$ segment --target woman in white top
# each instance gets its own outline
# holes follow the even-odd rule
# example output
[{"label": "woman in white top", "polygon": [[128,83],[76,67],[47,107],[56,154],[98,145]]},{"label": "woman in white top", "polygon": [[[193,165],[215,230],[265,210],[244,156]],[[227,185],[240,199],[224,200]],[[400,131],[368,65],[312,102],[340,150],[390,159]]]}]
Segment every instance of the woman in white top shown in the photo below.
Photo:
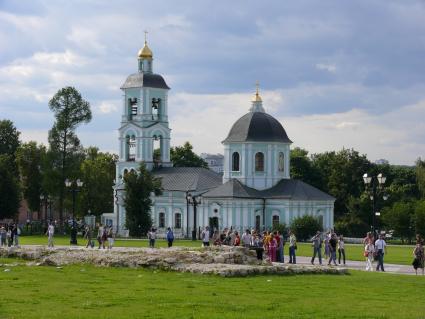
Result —
[{"label": "woman in white top", "polygon": [[366,244],[364,254],[366,258],[366,271],[373,271],[373,255],[375,251],[374,245],[370,242]]}]

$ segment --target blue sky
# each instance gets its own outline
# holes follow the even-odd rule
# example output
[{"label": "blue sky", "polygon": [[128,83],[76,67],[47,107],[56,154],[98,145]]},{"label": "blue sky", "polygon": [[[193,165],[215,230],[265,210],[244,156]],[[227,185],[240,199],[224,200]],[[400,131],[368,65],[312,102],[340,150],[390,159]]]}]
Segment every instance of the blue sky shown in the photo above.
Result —
[{"label": "blue sky", "polygon": [[47,132],[54,120],[46,104],[59,88],[69,85],[75,86],[91,104],[94,116],[92,122],[79,128],[77,132],[85,146],[94,145],[105,151],[117,151],[117,132],[122,108],[120,87],[127,75],[137,70],[136,54],[143,44],[144,30],[149,30],[148,41],[154,55],[154,71],[163,75],[171,88],[169,106],[172,145],[179,145],[189,139],[197,152],[222,152],[221,142],[226,136],[232,124],[249,109],[251,96],[259,80],[265,109],[281,121],[295,146],[301,146],[313,153],[352,147],[374,160],[384,158],[395,164],[413,164],[418,157],[425,157],[425,1],[154,1],[0,1],[0,117],[13,120],[26,141],[31,139],[46,143]]}]

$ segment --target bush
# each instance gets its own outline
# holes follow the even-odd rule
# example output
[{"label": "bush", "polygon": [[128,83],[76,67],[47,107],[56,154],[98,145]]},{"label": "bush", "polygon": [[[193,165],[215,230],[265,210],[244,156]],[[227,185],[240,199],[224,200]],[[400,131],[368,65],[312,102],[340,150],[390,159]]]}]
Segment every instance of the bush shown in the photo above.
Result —
[{"label": "bush", "polygon": [[322,225],[320,224],[318,219],[312,216],[306,215],[304,216],[293,219],[292,223],[291,224],[291,229],[295,234],[297,237],[297,239],[303,241],[308,240],[318,231],[322,231],[323,229]]}]

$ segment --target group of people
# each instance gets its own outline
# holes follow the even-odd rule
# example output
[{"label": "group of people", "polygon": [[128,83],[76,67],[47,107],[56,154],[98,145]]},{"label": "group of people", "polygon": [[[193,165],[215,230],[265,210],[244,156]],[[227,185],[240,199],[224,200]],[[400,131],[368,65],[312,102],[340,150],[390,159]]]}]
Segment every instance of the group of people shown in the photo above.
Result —
[{"label": "group of people", "polygon": [[384,256],[387,252],[387,246],[384,237],[381,233],[376,241],[372,233],[373,232],[368,232],[366,236],[363,241],[364,247],[364,256],[366,259],[366,271],[373,271],[373,262],[376,258],[377,262],[376,271],[380,270],[384,272]]},{"label": "group of people", "polygon": [[328,265],[332,264],[337,265],[337,259],[336,254],[338,251],[338,264],[340,265],[342,260],[344,266],[346,264],[345,243],[343,235],[337,236],[336,232],[330,231],[326,232],[323,236],[320,231],[317,231],[316,235],[312,237],[313,257],[312,255],[311,264],[314,264],[315,259],[317,255],[319,260],[319,264],[322,265],[322,247],[324,247],[324,257],[328,261]]},{"label": "group of people", "polygon": [[[96,238],[98,242],[98,249],[103,249],[107,248],[108,249],[112,249],[115,241],[115,233],[111,224],[109,227],[108,225],[98,224],[98,229]],[[93,230],[91,226],[87,225],[86,224],[84,236],[87,239],[86,248],[90,247],[93,248],[95,247],[92,237],[93,237]],[[105,243],[107,243],[107,247],[105,247]]]},{"label": "group of people", "polygon": [[14,247],[19,247],[19,237],[21,233],[21,230],[17,224],[6,224],[0,226],[0,246],[9,247],[16,246]]}]

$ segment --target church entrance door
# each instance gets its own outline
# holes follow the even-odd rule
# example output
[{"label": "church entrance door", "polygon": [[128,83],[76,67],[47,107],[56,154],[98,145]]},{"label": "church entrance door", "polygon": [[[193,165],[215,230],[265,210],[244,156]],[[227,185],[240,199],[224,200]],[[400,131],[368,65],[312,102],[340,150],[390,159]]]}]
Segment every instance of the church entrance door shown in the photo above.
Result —
[{"label": "church entrance door", "polygon": [[210,217],[209,220],[209,225],[211,233],[212,233],[216,230],[219,230],[219,224],[218,217]]}]

